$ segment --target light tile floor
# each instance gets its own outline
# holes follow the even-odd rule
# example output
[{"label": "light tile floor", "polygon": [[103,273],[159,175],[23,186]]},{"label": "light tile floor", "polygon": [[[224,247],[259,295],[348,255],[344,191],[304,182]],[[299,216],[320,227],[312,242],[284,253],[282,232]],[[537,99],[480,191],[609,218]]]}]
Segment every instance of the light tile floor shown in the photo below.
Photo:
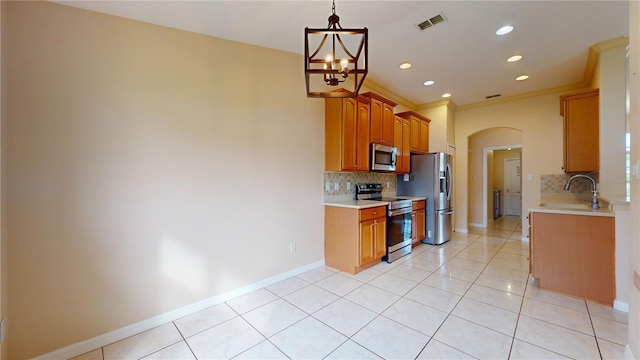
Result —
[{"label": "light tile floor", "polygon": [[420,245],[409,255],[391,264],[381,263],[354,276],[328,268],[319,268],[90,352],[75,359],[361,359],[465,359],[470,358],[508,359],[624,359],[624,346],[627,342],[627,314],[602,305],[541,290],[528,282],[528,243],[521,241],[520,218],[503,216],[485,229],[471,228],[469,234],[456,233],[452,240],[440,246]]}]

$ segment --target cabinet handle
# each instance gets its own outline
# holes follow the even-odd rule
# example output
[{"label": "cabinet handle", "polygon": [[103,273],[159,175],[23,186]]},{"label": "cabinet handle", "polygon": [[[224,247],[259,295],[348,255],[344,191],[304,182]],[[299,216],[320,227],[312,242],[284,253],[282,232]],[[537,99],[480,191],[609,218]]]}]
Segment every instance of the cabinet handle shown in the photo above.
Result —
[{"label": "cabinet handle", "polygon": [[377,212],[375,211],[374,210],[373,215],[377,215]]}]

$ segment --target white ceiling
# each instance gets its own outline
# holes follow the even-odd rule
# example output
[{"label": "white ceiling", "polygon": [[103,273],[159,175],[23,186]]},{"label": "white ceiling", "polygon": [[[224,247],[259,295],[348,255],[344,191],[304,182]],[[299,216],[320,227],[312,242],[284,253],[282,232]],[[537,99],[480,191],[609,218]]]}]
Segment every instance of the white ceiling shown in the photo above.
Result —
[{"label": "white ceiling", "polygon": [[[344,28],[368,27],[369,31],[369,73],[367,78],[415,104],[422,104],[440,100],[443,93],[450,92],[455,104],[462,105],[484,101],[486,96],[496,94],[511,96],[583,82],[589,46],[620,36],[628,36],[628,1],[372,1],[336,0],[336,11]],[[331,11],[331,1],[183,1],[60,1],[68,5],[256,45],[302,54],[304,46],[304,27],[325,28]],[[441,12],[448,20],[424,31],[419,30],[417,24]],[[502,37],[495,36],[495,29],[507,24],[516,27],[512,34]],[[524,55],[523,61],[507,63],[506,58],[516,53]],[[403,60],[414,63],[410,70],[401,71],[398,67]],[[527,73],[530,77],[527,81],[515,82],[515,76]],[[429,88],[421,85],[429,78],[437,83]]]}]

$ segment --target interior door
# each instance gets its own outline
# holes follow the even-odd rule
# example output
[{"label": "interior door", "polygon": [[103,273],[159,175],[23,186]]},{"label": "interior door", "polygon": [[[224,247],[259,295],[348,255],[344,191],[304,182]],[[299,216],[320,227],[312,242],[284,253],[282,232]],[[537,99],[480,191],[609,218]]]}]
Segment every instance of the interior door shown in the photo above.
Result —
[{"label": "interior door", "polygon": [[521,163],[520,158],[509,158],[505,159],[504,170],[505,185],[504,198],[505,203],[504,210],[504,215],[510,215],[521,216]]}]

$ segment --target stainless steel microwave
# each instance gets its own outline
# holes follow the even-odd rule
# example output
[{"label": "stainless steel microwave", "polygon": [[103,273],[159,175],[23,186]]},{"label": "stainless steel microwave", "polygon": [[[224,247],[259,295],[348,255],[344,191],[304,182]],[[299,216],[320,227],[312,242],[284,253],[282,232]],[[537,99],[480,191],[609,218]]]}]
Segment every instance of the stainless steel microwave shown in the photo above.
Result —
[{"label": "stainless steel microwave", "polygon": [[371,144],[370,159],[371,159],[370,168],[371,171],[387,171],[392,172],[396,170],[396,162],[398,153],[397,148],[373,143]]}]

